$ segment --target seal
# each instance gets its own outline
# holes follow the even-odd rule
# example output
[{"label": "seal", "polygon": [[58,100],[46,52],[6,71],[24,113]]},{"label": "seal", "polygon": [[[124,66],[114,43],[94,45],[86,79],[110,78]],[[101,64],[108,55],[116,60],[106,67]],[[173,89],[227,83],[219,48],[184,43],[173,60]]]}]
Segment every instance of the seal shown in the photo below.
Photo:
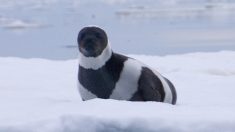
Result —
[{"label": "seal", "polygon": [[155,70],[140,62],[135,59],[113,52],[109,44],[108,38],[106,32],[102,29],[98,27],[94,26],[88,26],[90,27],[85,27],[79,32],[77,40],[79,49],[79,59],[78,82],[78,86],[79,92],[83,100],[87,100],[95,98],[110,99],[122,100],[135,101],[151,101],[164,102],[172,104],[176,104],[177,96],[176,91],[174,85],[170,81]]}]

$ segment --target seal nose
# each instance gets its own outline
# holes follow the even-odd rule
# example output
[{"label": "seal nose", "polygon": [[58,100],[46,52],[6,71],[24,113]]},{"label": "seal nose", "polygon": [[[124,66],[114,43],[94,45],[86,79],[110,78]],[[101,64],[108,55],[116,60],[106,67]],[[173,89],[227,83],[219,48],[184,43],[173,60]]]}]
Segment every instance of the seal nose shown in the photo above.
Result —
[{"label": "seal nose", "polygon": [[93,52],[95,49],[95,47],[93,43],[86,43],[84,47],[87,52]]},{"label": "seal nose", "polygon": [[95,49],[95,43],[93,39],[89,38],[85,40],[84,48],[89,51],[91,51]]},{"label": "seal nose", "polygon": [[81,53],[84,53],[82,54],[88,57],[93,57],[97,56],[100,52],[103,52],[99,49],[101,49],[100,40],[98,39],[97,38],[94,34],[86,34],[81,40],[79,44],[79,49]]}]

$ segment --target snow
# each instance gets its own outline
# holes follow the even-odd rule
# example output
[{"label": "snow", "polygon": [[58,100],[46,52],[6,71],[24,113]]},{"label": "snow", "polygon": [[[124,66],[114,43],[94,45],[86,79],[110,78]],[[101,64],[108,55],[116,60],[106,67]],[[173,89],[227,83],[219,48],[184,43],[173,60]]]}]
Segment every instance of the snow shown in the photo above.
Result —
[{"label": "snow", "polygon": [[77,79],[78,59],[64,61],[60,61],[41,59],[27,59],[8,57],[0,58],[0,132],[76,132],[80,131],[85,132],[114,131],[113,132],[123,131],[134,132],[172,131],[199,132],[197,131],[230,132],[235,131],[235,102],[234,89],[235,83],[234,79],[235,75],[235,52],[231,51],[223,51],[211,53],[194,53],[177,55],[159,56],[131,55],[157,70],[172,81],[176,87],[178,95],[177,105],[153,102],[133,102],[110,100],[94,99],[83,103],[80,99],[76,85]]}]

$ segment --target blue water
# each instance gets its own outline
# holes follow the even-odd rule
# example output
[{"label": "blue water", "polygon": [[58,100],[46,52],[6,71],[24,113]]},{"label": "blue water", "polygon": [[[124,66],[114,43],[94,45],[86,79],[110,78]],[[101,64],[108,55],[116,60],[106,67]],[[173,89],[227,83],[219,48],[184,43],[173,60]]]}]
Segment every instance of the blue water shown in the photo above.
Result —
[{"label": "blue water", "polygon": [[[89,25],[97,25],[103,28],[107,31],[111,45],[114,51],[126,54],[137,54],[158,55],[179,54],[193,52],[209,52],[224,50],[235,50],[235,1],[229,0],[171,0],[167,2],[160,0],[110,0],[72,0],[68,1],[64,0],[50,0],[53,2],[45,2],[46,0],[35,2],[32,0],[12,1],[0,0],[0,5],[7,5],[5,6],[0,6],[0,57],[13,57],[36,58],[59,59],[73,59],[77,57],[77,47],[76,38],[79,31],[82,27]],[[41,26],[31,27],[23,27],[19,28],[8,26],[15,20],[20,20],[25,22],[41,24]],[[8,20],[4,22],[3,18]]]}]

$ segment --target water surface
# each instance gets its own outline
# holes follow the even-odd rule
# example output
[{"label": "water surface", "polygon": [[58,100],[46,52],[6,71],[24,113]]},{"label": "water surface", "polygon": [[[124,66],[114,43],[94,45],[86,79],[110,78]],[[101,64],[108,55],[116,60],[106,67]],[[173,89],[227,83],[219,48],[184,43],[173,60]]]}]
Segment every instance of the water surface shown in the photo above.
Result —
[{"label": "water surface", "polygon": [[36,58],[59,59],[72,59],[77,57],[77,47],[76,40],[78,32],[83,27],[89,25],[97,25],[103,28],[107,31],[113,50],[121,53],[128,54],[163,55],[174,54],[179,54],[191,52],[202,52],[226,50],[235,50],[235,1],[229,0],[169,0],[165,2],[161,0],[69,0],[40,0],[36,1],[32,0],[24,0],[20,1],[14,0],[0,0],[0,57],[13,57]]}]

